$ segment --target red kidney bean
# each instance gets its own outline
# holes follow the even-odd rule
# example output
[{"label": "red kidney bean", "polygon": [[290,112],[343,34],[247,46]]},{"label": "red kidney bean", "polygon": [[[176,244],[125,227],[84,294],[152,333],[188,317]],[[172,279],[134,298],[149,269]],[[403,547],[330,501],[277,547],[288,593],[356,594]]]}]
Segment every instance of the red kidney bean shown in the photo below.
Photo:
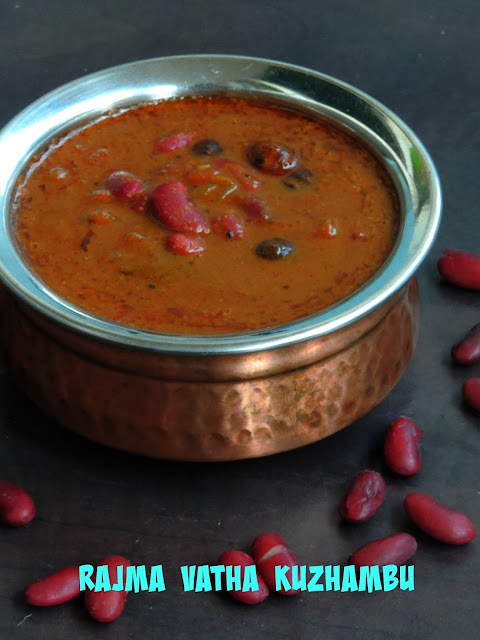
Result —
[{"label": "red kidney bean", "polygon": [[297,158],[295,153],[288,148],[282,145],[263,142],[256,142],[249,147],[247,151],[247,156],[250,163],[262,172],[277,176],[284,175],[292,170],[297,165]]},{"label": "red kidney bean", "polygon": [[402,565],[413,556],[417,548],[417,543],[414,537],[407,533],[399,533],[387,537],[375,540],[361,547],[350,556],[349,560],[349,564],[353,564],[357,569],[363,566],[373,566],[377,565],[380,567],[391,564],[396,565]]},{"label": "red kidney bean", "polygon": [[0,481],[0,520],[4,523],[14,527],[28,524],[35,517],[35,506],[33,501],[29,494],[21,488],[11,482],[5,481]]},{"label": "red kidney bean", "polygon": [[422,432],[412,420],[406,417],[402,416],[392,422],[386,432],[384,443],[384,458],[387,465],[395,472],[401,475],[407,476],[415,474],[420,468],[421,462],[420,443],[422,439]]},{"label": "red kidney bean", "polygon": [[452,357],[457,363],[465,365],[474,364],[480,361],[480,323],[475,324],[460,342],[453,346],[451,351]]},{"label": "red kidney bean", "polygon": [[75,598],[80,594],[79,571],[78,566],[72,566],[63,569],[51,575],[33,582],[25,589],[25,598],[28,603],[35,606],[51,606],[61,604]]},{"label": "red kidney bean", "polygon": [[196,234],[208,232],[208,224],[203,216],[187,198],[187,189],[183,183],[176,181],[161,184],[155,188],[152,194],[152,198],[156,213],[156,217],[164,226],[173,231],[184,233]]},{"label": "red kidney bean", "polygon": [[187,146],[193,142],[195,136],[191,133],[185,132],[179,132],[174,134],[167,136],[158,141],[155,146],[155,152],[160,153],[168,152],[176,150]]},{"label": "red kidney bean", "polygon": [[182,234],[175,234],[168,237],[166,241],[167,249],[171,252],[178,255],[187,255],[198,254],[204,251],[205,245],[202,239],[197,237],[189,237]]},{"label": "red kidney bean", "polygon": [[117,171],[108,176],[106,183],[110,193],[120,200],[129,200],[131,199],[142,191],[144,187],[142,182],[132,174],[125,171]]},{"label": "red kidney bean", "polygon": [[476,410],[480,412],[480,378],[470,378],[464,382],[462,389],[463,397],[466,403],[471,407]]},{"label": "red kidney bean", "polygon": [[414,523],[427,534],[436,539],[445,543],[454,545],[465,544],[475,539],[476,531],[474,526],[467,516],[460,512],[439,503],[432,497],[426,494],[418,492],[410,493],[405,499],[404,507],[407,514]]},{"label": "red kidney bean", "polygon": [[216,218],[212,220],[212,227],[216,232],[229,238],[239,238],[243,237],[244,230],[242,222],[233,214],[228,214],[220,218]]},{"label": "red kidney bean", "polygon": [[347,493],[342,500],[339,506],[339,514],[346,520],[352,522],[362,522],[372,517],[383,502],[386,490],[386,485],[381,475],[374,471],[366,470],[359,473],[354,480]]},{"label": "red kidney bean", "polygon": [[[275,566],[286,566],[291,567],[297,564],[294,554],[288,548],[285,541],[280,535],[273,533],[265,533],[257,537],[252,544],[252,556],[259,572],[265,582],[271,590],[275,591],[276,587]],[[283,587],[277,592],[290,596],[295,595],[300,592],[300,589],[286,589]],[[286,575],[287,579],[291,582],[290,578],[291,570],[289,570]]]},{"label": "red kidney bean", "polygon": [[480,257],[467,252],[453,249],[448,249],[444,251],[445,255],[438,261],[438,269],[441,275],[451,283],[464,288],[476,290],[480,290]]},{"label": "red kidney bean", "polygon": [[[127,595],[127,591],[99,591],[87,590],[85,593],[85,604],[88,612],[94,619],[100,622],[112,622],[120,616],[124,607]],[[125,568],[132,564],[122,556],[108,556],[99,565],[107,565],[111,586],[117,582],[117,566],[124,566],[124,582],[125,580]]]},{"label": "red kidney bean", "polygon": [[242,208],[247,215],[249,219],[257,221],[267,221],[270,217],[270,213],[264,204],[264,203],[257,199],[258,198],[249,197],[242,200],[241,204]]},{"label": "red kidney bean", "polygon": [[[266,599],[269,594],[268,588],[257,569],[258,590],[252,591],[232,590],[228,592],[232,597],[241,602],[248,604],[256,604]],[[219,559],[219,564],[227,566],[240,566],[241,583],[243,584],[246,566],[255,566],[253,558],[244,552],[237,550],[230,550],[223,553]]]}]

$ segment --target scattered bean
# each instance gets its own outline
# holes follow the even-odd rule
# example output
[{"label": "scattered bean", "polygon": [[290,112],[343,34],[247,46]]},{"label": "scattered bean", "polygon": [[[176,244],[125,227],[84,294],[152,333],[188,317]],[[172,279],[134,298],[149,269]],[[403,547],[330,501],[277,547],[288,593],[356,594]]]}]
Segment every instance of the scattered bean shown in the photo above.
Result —
[{"label": "scattered bean", "polygon": [[207,155],[207,156],[219,154],[223,152],[223,147],[214,139],[208,138],[199,141],[193,145],[192,150],[195,153],[199,155]]},{"label": "scattered bean", "polygon": [[470,330],[462,340],[453,347],[451,353],[453,358],[457,363],[465,365],[474,364],[480,361],[480,323],[478,323],[470,329]]},{"label": "scattered bean", "polygon": [[480,411],[480,378],[470,378],[464,382],[462,389],[463,397],[466,403],[475,410]]},{"label": "scattered bean", "polygon": [[142,191],[144,187],[142,182],[134,175],[125,171],[118,171],[109,175],[106,182],[109,192],[120,200],[129,200]]},{"label": "scattered bean", "polygon": [[21,488],[11,482],[5,481],[0,481],[0,520],[4,523],[14,527],[26,525],[35,517],[35,506],[33,501],[29,494]]},{"label": "scattered bean", "polygon": [[451,283],[464,288],[476,290],[480,290],[480,257],[464,251],[448,249],[444,251],[445,255],[438,261],[438,269],[441,275]]},{"label": "scattered bean", "polygon": [[347,493],[342,500],[339,506],[339,514],[346,520],[352,522],[362,522],[372,517],[380,507],[384,499],[386,490],[386,485],[381,475],[374,471],[366,470],[361,472],[357,475]]},{"label": "scattered bean", "polygon": [[187,189],[183,183],[179,182],[168,182],[160,185],[155,188],[152,194],[153,205],[154,205],[156,217],[164,226],[173,231],[181,233],[199,234],[200,233],[208,232],[208,224],[203,216],[187,198]]},{"label": "scattered bean", "polygon": [[408,476],[415,474],[420,469],[421,463],[420,443],[422,439],[422,432],[412,420],[406,417],[402,416],[393,421],[387,430],[384,442],[384,458],[387,465],[395,472],[401,475]]},{"label": "scattered bean", "polygon": [[[120,616],[124,607],[127,595],[127,591],[116,591],[112,590],[108,591],[99,591],[87,590],[85,594],[85,604],[88,612],[94,619],[100,622],[112,622]],[[132,565],[129,561],[120,556],[109,556],[102,561],[99,565],[107,565],[108,569],[110,584],[115,584],[117,580],[117,567],[122,566],[125,568]]]},{"label": "scattered bean", "polygon": [[297,158],[294,152],[283,145],[273,144],[265,142],[256,142],[249,147],[247,151],[247,156],[250,163],[261,171],[268,174],[278,176],[286,174],[296,166],[297,162]]},{"label": "scattered bean", "polygon": [[407,514],[416,525],[426,533],[432,537],[442,542],[454,545],[465,544],[475,539],[476,531],[474,526],[467,516],[460,512],[439,503],[432,497],[426,494],[418,492],[410,493],[405,499],[404,507]]},{"label": "scattered bean", "polygon": [[33,582],[25,589],[25,598],[28,603],[35,606],[51,606],[61,604],[75,598],[80,594],[79,571],[78,566],[72,566],[63,569],[53,574]]},{"label": "scattered bean", "polygon": [[272,238],[260,242],[255,249],[258,256],[270,260],[282,259],[286,257],[294,251],[294,245],[289,241],[282,238]]},{"label": "scattered bean", "polygon": [[[280,535],[272,533],[265,533],[257,537],[254,541],[252,547],[252,556],[259,572],[265,582],[271,590],[275,591],[276,587],[275,566],[286,566],[291,567],[297,564],[294,554],[288,549],[285,541]],[[301,591],[298,589],[285,589],[284,586],[277,592],[285,595],[295,595]],[[291,568],[287,571],[286,577],[291,584]]]},{"label": "scattered bean", "polygon": [[163,153],[173,151],[187,146],[193,141],[194,137],[193,133],[180,132],[167,136],[163,138],[157,142],[154,149],[156,153]]},{"label": "scattered bean", "polygon": [[417,543],[414,537],[407,533],[399,533],[390,536],[375,540],[361,547],[350,556],[349,563],[354,565],[357,569],[363,566],[376,566],[383,567],[390,564],[397,565],[402,565],[413,556],[417,548]]},{"label": "scattered bean", "polygon": [[168,237],[166,241],[167,249],[171,252],[178,255],[185,255],[198,254],[203,252],[205,248],[205,245],[202,239],[197,237],[189,237],[183,234],[175,234]]},{"label": "scattered bean", "polygon": [[[228,592],[232,597],[241,602],[248,604],[256,604],[266,599],[269,594],[268,588],[257,569],[257,574],[258,590],[244,591],[235,589]],[[252,557],[242,551],[236,550],[230,550],[223,553],[219,559],[219,564],[227,566],[241,566],[241,582],[243,585],[246,566],[254,566],[255,564]]]}]

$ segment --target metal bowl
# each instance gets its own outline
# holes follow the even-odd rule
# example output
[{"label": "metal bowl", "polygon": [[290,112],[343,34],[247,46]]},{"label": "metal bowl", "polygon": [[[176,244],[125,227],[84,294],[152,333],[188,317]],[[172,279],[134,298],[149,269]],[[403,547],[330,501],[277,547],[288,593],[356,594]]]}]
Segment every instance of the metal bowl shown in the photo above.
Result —
[{"label": "metal bowl", "polygon": [[[195,460],[223,460],[265,455],[313,442],[353,422],[379,402],[396,383],[413,353],[418,327],[418,309],[414,273],[432,244],[440,219],[441,197],[438,177],[427,151],[409,128],[388,109],[364,93],[336,79],[296,66],[249,57],[197,55],[154,59],[127,64],[87,76],[51,92],[20,113],[0,133],[0,198],[2,208],[0,238],[0,277],[10,293],[6,316],[6,348],[11,374],[35,402],[67,427],[104,444],[151,456]],[[21,256],[10,221],[10,200],[15,183],[33,155],[52,138],[111,109],[178,96],[213,94],[241,95],[285,105],[332,122],[360,140],[384,164],[396,187],[401,212],[400,231],[388,261],[363,287],[331,307],[291,323],[244,333],[208,335],[175,335],[145,331],[98,318],[60,298],[34,275]]]}]

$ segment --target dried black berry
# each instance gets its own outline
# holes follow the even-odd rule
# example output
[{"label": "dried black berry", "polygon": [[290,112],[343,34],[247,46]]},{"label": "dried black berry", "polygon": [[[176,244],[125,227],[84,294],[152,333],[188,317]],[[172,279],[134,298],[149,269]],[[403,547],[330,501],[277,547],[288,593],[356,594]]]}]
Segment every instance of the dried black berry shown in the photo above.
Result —
[{"label": "dried black berry", "polygon": [[250,163],[259,170],[272,175],[283,175],[287,173],[295,167],[297,163],[297,156],[292,150],[282,145],[274,144],[263,142],[256,142],[249,147],[247,151],[247,156]]},{"label": "dried black berry", "polygon": [[192,148],[193,152],[199,155],[214,155],[222,153],[223,149],[221,145],[214,139],[204,139],[194,144]]},{"label": "dried black berry", "polygon": [[286,177],[282,181],[285,186],[291,189],[296,189],[302,185],[306,185],[311,183],[313,179],[313,175],[310,170],[304,168],[300,168],[290,174]]},{"label": "dried black berry", "polygon": [[257,255],[263,258],[271,260],[282,259],[286,257],[294,251],[295,247],[291,242],[282,238],[272,238],[260,242],[255,249]]}]

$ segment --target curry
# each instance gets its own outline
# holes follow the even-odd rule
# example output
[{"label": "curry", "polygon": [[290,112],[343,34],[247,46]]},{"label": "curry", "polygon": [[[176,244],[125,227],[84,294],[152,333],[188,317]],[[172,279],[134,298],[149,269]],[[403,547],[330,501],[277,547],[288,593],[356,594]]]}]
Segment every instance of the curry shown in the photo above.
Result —
[{"label": "curry", "polygon": [[12,205],[12,219],[21,252],[29,266],[50,289],[70,303],[107,320],[159,332],[199,334],[250,331],[290,322],[328,307],[357,290],[382,266],[392,249],[398,225],[398,210],[394,186],[380,162],[351,136],[325,121],[279,106],[241,98],[221,96],[173,99],[111,112],[56,139],[34,159],[18,183]]}]

